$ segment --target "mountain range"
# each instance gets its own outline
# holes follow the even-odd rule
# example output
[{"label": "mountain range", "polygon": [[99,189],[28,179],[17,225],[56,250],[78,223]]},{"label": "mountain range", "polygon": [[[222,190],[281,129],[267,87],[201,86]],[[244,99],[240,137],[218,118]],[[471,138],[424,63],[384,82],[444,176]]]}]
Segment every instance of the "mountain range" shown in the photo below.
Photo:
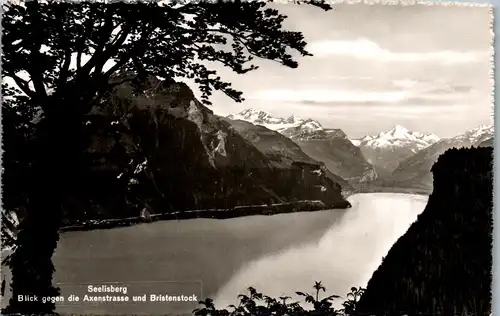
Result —
[{"label": "mountain range", "polygon": [[252,108],[241,111],[236,114],[232,114],[227,116],[228,119],[235,120],[240,120],[249,122],[256,125],[260,125],[272,130],[280,131],[286,128],[298,125],[305,121],[305,120],[296,117],[292,115],[287,118],[275,117],[268,113],[263,111],[259,111]]},{"label": "mountain range", "polygon": [[323,162],[328,170],[344,179],[352,184],[368,181],[372,181],[376,179],[377,175],[374,169],[366,160],[362,154],[360,149],[351,142],[343,131],[339,129],[326,129],[317,121],[310,119],[304,119],[293,116],[286,118],[274,117],[266,112],[249,109],[236,114],[227,116],[227,119],[237,122],[245,121],[252,124],[274,132],[274,139],[268,143],[272,144],[282,138],[279,134],[291,140],[300,147],[303,152],[314,160]]},{"label": "mountain range", "polygon": [[[375,187],[419,189],[429,193],[432,189],[432,176],[430,169],[439,156],[449,148],[478,147],[493,146],[494,126],[481,126],[454,137],[441,139],[435,134],[417,132],[411,131],[400,125],[396,125],[387,132],[381,132],[376,135],[370,135],[357,139],[350,139],[341,129],[325,128],[320,122],[310,119],[299,118],[293,115],[287,118],[276,117],[266,112],[253,109],[248,109],[236,114],[226,117],[235,122],[241,122],[245,121],[273,133],[275,139],[285,136],[296,144],[304,154],[317,161],[324,162],[325,166],[333,173],[345,179],[353,186],[366,189],[371,186]],[[268,139],[268,147],[273,142]]]}]

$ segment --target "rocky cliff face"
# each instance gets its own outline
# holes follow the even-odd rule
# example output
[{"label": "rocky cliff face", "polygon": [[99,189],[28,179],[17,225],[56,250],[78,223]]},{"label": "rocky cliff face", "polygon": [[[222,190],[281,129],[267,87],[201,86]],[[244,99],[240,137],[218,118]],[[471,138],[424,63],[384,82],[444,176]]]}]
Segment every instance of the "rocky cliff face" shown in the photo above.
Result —
[{"label": "rocky cliff face", "polygon": [[433,192],[424,211],[406,233],[396,242],[370,280],[366,290],[358,304],[357,311],[360,315],[489,315],[491,311],[492,227],[492,153],[492,148],[448,149],[432,167],[434,179]]},{"label": "rocky cliff face", "polygon": [[[89,115],[86,123],[91,145],[87,151],[92,171],[84,182],[93,184],[86,197],[94,204],[92,217],[105,215],[110,217],[136,215],[137,211],[126,206],[133,200],[148,204],[157,212],[179,211],[184,209],[223,208],[241,205],[267,204],[301,200],[320,200],[329,206],[344,202],[339,185],[317,170],[319,166],[312,164],[292,164],[279,166],[242,136],[227,122],[221,119],[196,100],[192,91],[185,84],[172,81],[161,81],[155,78],[149,78],[135,85],[131,80],[118,85],[106,102],[94,108]],[[113,80],[123,80],[132,74],[123,74]]]}]

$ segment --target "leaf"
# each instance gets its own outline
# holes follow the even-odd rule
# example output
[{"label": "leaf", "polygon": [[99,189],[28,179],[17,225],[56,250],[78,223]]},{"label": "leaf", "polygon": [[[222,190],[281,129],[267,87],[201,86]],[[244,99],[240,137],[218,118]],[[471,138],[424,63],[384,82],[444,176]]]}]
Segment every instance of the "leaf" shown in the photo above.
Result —
[{"label": "leaf", "polygon": [[311,303],[315,302],[315,300],[313,296],[312,295],[308,295],[307,297],[306,295],[305,301],[309,303]]}]

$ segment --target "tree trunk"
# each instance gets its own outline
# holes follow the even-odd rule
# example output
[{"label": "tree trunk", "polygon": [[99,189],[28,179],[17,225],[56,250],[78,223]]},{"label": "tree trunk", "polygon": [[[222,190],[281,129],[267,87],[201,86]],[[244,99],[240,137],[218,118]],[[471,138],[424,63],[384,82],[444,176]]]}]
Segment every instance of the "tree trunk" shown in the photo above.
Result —
[{"label": "tree trunk", "polygon": [[[40,187],[41,191],[37,198],[30,202],[29,214],[21,225],[21,229],[18,235],[18,247],[12,257],[10,265],[12,270],[12,295],[6,313],[19,313],[24,315],[37,314],[51,314],[56,306],[52,303],[44,303],[40,300],[44,297],[60,295],[57,289],[52,286],[52,277],[55,270],[51,259],[59,239],[59,230],[61,219],[60,213],[61,207],[54,197],[58,195],[50,190],[50,184],[46,184],[46,189]],[[37,300],[28,302],[28,298]],[[47,198],[43,198],[44,192]]]},{"label": "tree trunk", "polygon": [[12,297],[5,312],[26,315],[35,314],[40,315],[54,314],[55,304],[49,302],[43,303],[41,298],[59,296],[59,289],[54,287],[52,283],[53,274],[55,270],[52,262],[52,258],[59,239],[59,231],[62,221],[62,205],[68,192],[77,188],[73,185],[78,177],[75,173],[80,169],[78,164],[81,139],[79,132],[81,125],[81,121],[76,113],[70,113],[71,109],[78,106],[74,103],[64,102],[56,102],[52,99],[54,112],[45,113],[46,117],[39,125],[40,129],[37,156],[34,165],[33,183],[30,189],[29,200],[26,205],[27,215],[25,219],[21,224],[17,239],[18,248],[13,255],[11,263],[12,277]]}]

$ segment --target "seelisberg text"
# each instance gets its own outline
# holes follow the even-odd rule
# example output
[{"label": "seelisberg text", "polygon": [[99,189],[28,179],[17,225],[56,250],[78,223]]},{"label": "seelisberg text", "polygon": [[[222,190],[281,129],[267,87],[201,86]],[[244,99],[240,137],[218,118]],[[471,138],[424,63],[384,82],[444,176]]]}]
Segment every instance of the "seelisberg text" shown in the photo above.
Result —
[{"label": "seelisberg text", "polygon": [[87,288],[87,292],[90,293],[120,293],[126,295],[128,291],[127,287],[125,286],[102,285],[99,286],[89,285]]},{"label": "seelisberg text", "polygon": [[130,298],[126,295],[128,291],[126,286],[102,285],[98,286],[92,285],[88,285],[87,290],[88,293],[101,293],[99,294],[109,293],[124,294],[124,296],[104,295],[93,296],[85,294],[83,298],[82,302],[128,302]]}]

